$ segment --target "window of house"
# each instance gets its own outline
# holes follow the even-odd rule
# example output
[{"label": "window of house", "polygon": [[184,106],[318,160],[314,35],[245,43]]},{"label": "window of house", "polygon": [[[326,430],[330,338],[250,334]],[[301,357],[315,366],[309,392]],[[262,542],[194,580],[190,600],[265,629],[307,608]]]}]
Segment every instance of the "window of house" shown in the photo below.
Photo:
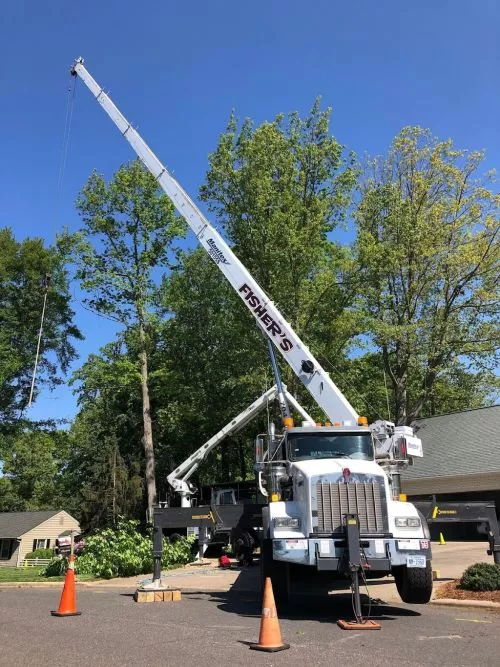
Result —
[{"label": "window of house", "polygon": [[0,560],[8,560],[10,557],[11,544],[11,540],[9,539],[0,539]]},{"label": "window of house", "polygon": [[44,539],[46,538],[42,539],[34,539],[33,542],[33,552],[37,549],[44,548],[50,548],[50,539]]}]

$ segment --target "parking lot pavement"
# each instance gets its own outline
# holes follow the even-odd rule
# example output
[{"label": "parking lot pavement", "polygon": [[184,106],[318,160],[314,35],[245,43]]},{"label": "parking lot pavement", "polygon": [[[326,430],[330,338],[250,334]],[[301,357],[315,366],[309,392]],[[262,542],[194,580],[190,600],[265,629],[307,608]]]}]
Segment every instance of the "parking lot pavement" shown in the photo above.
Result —
[{"label": "parking lot pavement", "polygon": [[0,664],[12,667],[43,667],[57,663],[72,666],[128,665],[183,667],[187,665],[288,665],[359,665],[369,661],[371,667],[439,665],[443,666],[498,665],[500,615],[494,612],[425,606],[383,605],[373,607],[371,615],[382,623],[382,630],[374,632],[348,632],[340,630],[334,622],[340,617],[349,618],[352,614],[350,596],[323,603],[304,604],[299,602],[280,615],[283,639],[291,645],[291,649],[274,655],[249,651],[248,642],[257,641],[260,621],[260,601],[255,593],[238,591],[206,594],[185,594],[181,602],[140,604],[134,602],[129,589],[87,587],[78,589],[77,600],[82,616],[63,618],[51,617],[50,610],[57,607],[60,591],[52,589],[0,589]]}]

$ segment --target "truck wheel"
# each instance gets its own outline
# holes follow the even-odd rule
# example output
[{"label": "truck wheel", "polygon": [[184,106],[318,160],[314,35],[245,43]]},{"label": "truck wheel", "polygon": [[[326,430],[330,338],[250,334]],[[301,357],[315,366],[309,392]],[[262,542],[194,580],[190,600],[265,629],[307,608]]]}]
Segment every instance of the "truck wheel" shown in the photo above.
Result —
[{"label": "truck wheel", "polygon": [[264,587],[265,578],[270,577],[271,579],[275,601],[278,606],[288,604],[290,594],[289,573],[289,564],[282,562],[273,560],[272,555],[272,539],[263,539],[261,550],[261,574],[262,590]]},{"label": "truck wheel", "polygon": [[424,604],[430,601],[432,593],[433,586],[432,567],[430,562],[428,561],[425,568],[409,568],[405,566],[394,567],[393,572],[398,592],[403,602],[413,604]]},{"label": "truck wheel", "polygon": [[240,565],[253,565],[253,553],[255,545],[255,541],[253,537],[249,532],[236,529],[233,529],[231,536],[231,544],[233,555],[238,561]]}]

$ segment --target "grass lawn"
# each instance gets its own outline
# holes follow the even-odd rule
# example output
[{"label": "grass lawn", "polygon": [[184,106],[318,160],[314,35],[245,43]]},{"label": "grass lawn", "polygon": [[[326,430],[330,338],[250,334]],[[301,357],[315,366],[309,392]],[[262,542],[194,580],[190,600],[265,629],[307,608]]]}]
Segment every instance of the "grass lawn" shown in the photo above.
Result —
[{"label": "grass lawn", "polygon": [[[32,567],[26,568],[22,567],[20,568],[0,568],[0,584],[3,582],[31,582],[35,581],[40,582],[51,582],[64,581],[64,576],[42,577],[39,574],[43,567]],[[96,578],[89,575],[77,575],[77,579],[80,581],[88,581]]]}]

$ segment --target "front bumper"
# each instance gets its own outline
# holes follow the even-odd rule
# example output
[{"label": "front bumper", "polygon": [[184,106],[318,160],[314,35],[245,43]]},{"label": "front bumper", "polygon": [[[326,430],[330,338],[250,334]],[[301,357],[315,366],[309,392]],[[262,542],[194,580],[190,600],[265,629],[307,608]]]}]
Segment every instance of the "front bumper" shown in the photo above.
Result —
[{"label": "front bumper", "polygon": [[[346,541],[342,538],[286,538],[273,540],[273,560],[315,567],[319,571],[343,571],[346,560]],[[393,567],[407,565],[407,556],[426,556],[426,562],[432,559],[430,541],[426,539],[412,539],[388,537],[360,537],[360,543],[363,565],[369,571],[383,575],[390,573]]]}]

